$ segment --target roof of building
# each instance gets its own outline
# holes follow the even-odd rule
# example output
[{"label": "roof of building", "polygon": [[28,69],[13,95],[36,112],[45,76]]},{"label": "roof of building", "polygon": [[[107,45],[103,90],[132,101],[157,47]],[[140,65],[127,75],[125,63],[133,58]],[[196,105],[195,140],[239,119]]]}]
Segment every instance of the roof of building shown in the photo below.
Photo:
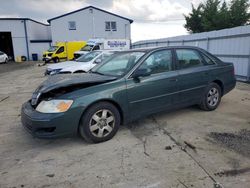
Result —
[{"label": "roof of building", "polygon": [[72,14],[76,13],[77,12],[91,8],[101,11],[105,13],[110,14],[117,17],[127,20],[131,23],[133,23],[133,20],[131,19],[127,19],[129,18],[123,17],[118,15],[104,10],[93,6],[89,6],[82,8],[68,13],[52,18],[47,20],[49,24],[52,20],[55,20],[62,17]]},{"label": "roof of building", "polygon": [[39,24],[46,26],[51,26],[48,24],[46,24],[32,19],[28,18],[0,18],[0,20],[27,20],[32,21]]}]

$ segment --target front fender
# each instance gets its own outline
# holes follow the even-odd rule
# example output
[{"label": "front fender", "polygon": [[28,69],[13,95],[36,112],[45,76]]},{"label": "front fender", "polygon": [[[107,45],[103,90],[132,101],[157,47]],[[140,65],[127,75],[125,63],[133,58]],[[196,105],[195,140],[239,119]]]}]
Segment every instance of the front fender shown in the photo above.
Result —
[{"label": "front fender", "polygon": [[[75,91],[69,94],[67,94],[67,98],[73,98],[74,102],[72,106],[72,108],[78,108],[82,109],[81,115],[82,114],[86,111],[86,109],[95,103],[102,101],[109,101],[115,104],[120,109],[117,109],[121,111],[124,122],[127,122],[128,118],[128,104],[127,100],[126,83],[124,79],[120,79],[122,80],[118,80],[106,83],[93,86]],[[79,116],[79,122],[80,120],[81,116],[80,118]],[[60,97],[64,97],[66,96],[62,96]]]}]

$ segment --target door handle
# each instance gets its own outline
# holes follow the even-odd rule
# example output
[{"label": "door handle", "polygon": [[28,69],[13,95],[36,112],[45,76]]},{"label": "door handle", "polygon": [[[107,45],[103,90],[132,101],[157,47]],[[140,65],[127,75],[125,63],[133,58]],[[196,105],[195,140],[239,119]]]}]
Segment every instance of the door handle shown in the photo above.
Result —
[{"label": "door handle", "polygon": [[173,78],[173,79],[168,80],[171,82],[177,82],[179,80],[177,78]]}]

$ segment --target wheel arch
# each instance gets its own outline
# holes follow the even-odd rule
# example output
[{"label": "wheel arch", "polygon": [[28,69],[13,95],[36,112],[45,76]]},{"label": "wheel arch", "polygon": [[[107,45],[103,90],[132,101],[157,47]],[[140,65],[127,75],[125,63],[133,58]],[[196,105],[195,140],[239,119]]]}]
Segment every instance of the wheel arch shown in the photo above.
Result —
[{"label": "wheel arch", "polygon": [[124,122],[124,113],[121,106],[115,101],[111,99],[102,99],[95,101],[91,103],[87,106],[86,107],[83,111],[79,120],[79,124],[78,127],[79,129],[81,119],[82,119],[84,113],[90,108],[94,105],[101,102],[106,102],[110,103],[116,107],[120,115],[121,120],[121,124],[125,123]]},{"label": "wheel arch", "polygon": [[224,94],[224,85],[222,81],[218,79],[214,80],[213,82],[220,86],[221,90],[222,97]]}]

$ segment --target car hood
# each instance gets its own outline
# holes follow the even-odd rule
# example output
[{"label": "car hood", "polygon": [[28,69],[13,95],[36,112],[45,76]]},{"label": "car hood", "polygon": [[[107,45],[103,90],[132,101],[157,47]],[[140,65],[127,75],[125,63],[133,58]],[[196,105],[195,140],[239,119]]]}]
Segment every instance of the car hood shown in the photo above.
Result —
[{"label": "car hood", "polygon": [[116,78],[117,77],[110,76],[106,76],[93,73],[85,73],[81,74],[62,74],[51,76],[40,85],[33,94],[32,96],[31,103],[33,105],[37,105],[39,100],[41,100],[42,96],[47,94],[50,92],[54,91],[63,90],[64,92],[70,87],[69,92],[74,90],[81,89],[95,85],[115,80]]},{"label": "car hood", "polygon": [[81,63],[77,62],[72,65],[64,68],[59,72],[61,72],[68,71],[73,72],[77,70],[82,70],[86,72],[90,70],[88,69],[90,69],[96,65],[96,64],[91,63],[93,62],[85,62],[87,63],[83,62],[82,63],[80,62]]},{"label": "car hood", "polygon": [[58,69],[62,69],[67,67],[72,66],[76,63],[77,63],[79,62],[71,61],[67,61],[65,62],[53,64],[48,66],[47,69],[53,69],[51,70]]},{"label": "car hood", "polygon": [[83,85],[89,83],[101,83],[114,80],[117,78],[112,76],[107,76],[91,73],[84,73],[82,74],[60,74],[52,76],[51,76],[41,84],[38,88],[36,92],[42,93],[46,93],[47,92],[55,89],[68,87],[74,85]]}]

